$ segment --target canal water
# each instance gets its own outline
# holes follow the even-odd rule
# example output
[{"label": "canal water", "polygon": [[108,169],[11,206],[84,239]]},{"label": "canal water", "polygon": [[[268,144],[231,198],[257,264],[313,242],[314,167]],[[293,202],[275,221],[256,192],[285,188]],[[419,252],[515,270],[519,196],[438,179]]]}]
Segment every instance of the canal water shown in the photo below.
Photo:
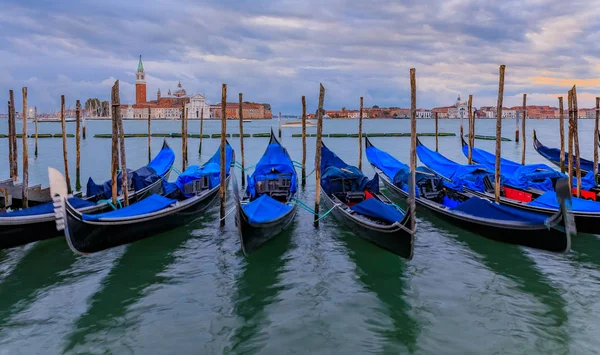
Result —
[{"label": "canal water", "polygon": [[[87,256],[73,255],[62,237],[0,252],[0,354],[116,353],[173,354],[305,354],[405,353],[424,354],[566,354],[600,353],[600,239],[588,234],[575,238],[570,254],[555,254],[491,241],[420,213],[413,261],[405,261],[364,241],[329,217],[323,219],[319,230],[312,227],[312,215],[300,210],[291,228],[247,258],[241,252],[233,214],[228,217],[225,229],[219,229],[217,205],[195,221],[149,239]],[[109,121],[87,121],[87,140],[82,141],[82,185],[90,177],[99,182],[109,178],[110,139],[92,138],[95,133],[110,133]],[[33,159],[33,139],[30,139],[30,182],[47,186],[47,166],[63,169],[61,138],[39,139],[39,157]],[[531,130],[536,129],[540,140],[549,146],[559,146],[558,120],[527,121],[527,163],[547,163],[532,148]],[[325,143],[348,163],[357,164],[358,147],[356,138],[326,138]],[[410,138],[372,138],[375,145],[408,163]],[[135,168],[147,163],[146,137],[126,139],[128,167]],[[364,132],[410,132],[409,120],[365,120]],[[189,139],[189,164],[201,164],[218,149],[219,139],[204,139],[202,156],[198,154],[198,139]],[[247,167],[257,162],[264,150],[269,138],[247,138],[245,142]],[[458,137],[439,137],[440,151],[456,161],[465,162]],[[593,120],[580,121],[581,156],[592,158]],[[284,128],[282,142],[296,161],[302,160],[301,139],[290,136],[301,128]],[[325,120],[324,133],[357,133],[357,120]],[[277,125],[277,120],[245,122],[245,133],[262,133]],[[8,139],[0,139],[0,179],[8,178]],[[181,132],[179,121],[154,121],[152,132]],[[502,142],[503,157],[520,161],[521,145],[514,142]],[[300,192],[300,198],[311,205],[315,198],[314,173]],[[477,120],[476,134],[495,135],[495,120]],[[146,122],[124,121],[126,133],[146,133]],[[459,120],[440,120],[440,132],[459,133]],[[71,180],[75,184],[75,139],[68,139]],[[181,139],[166,138],[178,155],[174,166],[181,169]],[[59,123],[39,123],[39,133],[60,133]],[[514,139],[515,120],[504,120],[503,136]],[[418,132],[434,132],[434,120],[418,120]],[[315,140],[308,138],[308,172],[313,169]],[[205,121],[205,133],[219,133],[220,121]],[[493,151],[494,141],[476,140],[476,146]],[[152,138],[152,154],[159,151],[163,138]],[[189,133],[199,132],[199,121],[189,121]],[[238,133],[237,122],[228,122],[228,132]],[[422,137],[423,143],[434,148],[434,137]],[[363,170],[370,175],[374,174],[365,157]],[[229,138],[231,145],[238,151],[239,138]],[[0,133],[6,133],[6,119],[0,120]],[[67,123],[68,132],[75,132],[75,123]],[[234,205],[228,197],[227,209]]]}]

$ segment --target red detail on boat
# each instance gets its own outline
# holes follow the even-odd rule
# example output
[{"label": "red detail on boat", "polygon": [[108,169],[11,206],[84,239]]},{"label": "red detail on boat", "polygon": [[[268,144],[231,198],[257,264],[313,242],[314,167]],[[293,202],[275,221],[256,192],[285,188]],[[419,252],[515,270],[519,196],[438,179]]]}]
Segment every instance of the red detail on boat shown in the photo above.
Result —
[{"label": "red detail on boat", "polygon": [[[582,190],[581,193],[581,198],[594,201],[597,201],[595,193],[587,190]],[[577,196],[577,188],[573,188],[572,190],[572,194],[573,196]]]},{"label": "red detail on boat", "polygon": [[532,194],[519,190],[506,187],[504,187],[504,189],[505,197],[511,199],[516,200],[522,202],[531,202],[532,200]]}]

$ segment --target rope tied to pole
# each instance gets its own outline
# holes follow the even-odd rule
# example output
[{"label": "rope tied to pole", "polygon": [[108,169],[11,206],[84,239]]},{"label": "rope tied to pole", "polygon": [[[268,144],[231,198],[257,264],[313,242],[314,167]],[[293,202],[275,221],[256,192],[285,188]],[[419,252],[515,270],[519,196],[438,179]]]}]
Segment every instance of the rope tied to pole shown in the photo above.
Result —
[{"label": "rope tied to pole", "polygon": [[225,215],[223,216],[225,217],[220,218],[219,221],[222,221],[230,214],[236,209],[236,206],[234,206],[228,211],[227,211]]}]

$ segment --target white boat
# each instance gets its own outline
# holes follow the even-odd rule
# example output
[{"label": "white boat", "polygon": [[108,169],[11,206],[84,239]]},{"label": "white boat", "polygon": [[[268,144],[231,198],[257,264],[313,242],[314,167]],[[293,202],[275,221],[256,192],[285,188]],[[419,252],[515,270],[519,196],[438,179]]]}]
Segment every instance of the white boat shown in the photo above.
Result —
[{"label": "white boat", "polygon": [[[302,127],[302,121],[290,121],[282,123],[282,127],[286,127],[290,128],[297,127]],[[317,125],[313,122],[308,120],[306,122],[306,127],[314,127]]]}]

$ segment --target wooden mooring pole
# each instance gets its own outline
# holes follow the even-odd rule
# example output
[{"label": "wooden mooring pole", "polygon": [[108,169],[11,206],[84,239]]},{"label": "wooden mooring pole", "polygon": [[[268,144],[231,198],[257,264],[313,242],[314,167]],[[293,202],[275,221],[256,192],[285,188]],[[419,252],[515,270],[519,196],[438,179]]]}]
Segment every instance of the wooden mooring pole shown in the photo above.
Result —
[{"label": "wooden mooring pole", "polygon": [[596,97],[595,119],[594,138],[593,136],[594,144],[594,157],[593,174],[598,174],[598,150],[599,130],[600,108],[600,97]]},{"label": "wooden mooring pole", "polygon": [[522,165],[525,165],[526,147],[526,130],[527,108],[526,102],[527,96],[527,94],[523,94],[523,103],[522,110],[523,114],[522,121],[522,162],[521,160]]},{"label": "wooden mooring pole", "polygon": [[62,135],[63,151],[65,179],[67,185],[68,195],[72,194],[72,190],[70,182],[70,177],[68,165],[67,141],[66,121],[65,114],[65,96],[61,94],[61,121]]},{"label": "wooden mooring pole", "polygon": [[282,137],[281,120],[281,112],[279,112],[278,115],[278,138],[281,138]]},{"label": "wooden mooring pole", "polygon": [[226,112],[227,84],[223,84],[222,87],[221,114],[221,131],[220,154],[220,200],[220,226],[225,227],[226,201],[226,133],[226,118],[227,120]]},{"label": "wooden mooring pole", "polygon": [[315,170],[316,188],[315,205],[314,210],[315,214],[314,219],[314,227],[319,227],[319,212],[320,198],[321,186],[320,182],[321,176],[321,154],[322,146],[323,110],[325,90],[322,84],[320,84],[320,90],[318,106],[317,115],[317,126],[316,149]]},{"label": "wooden mooring pole", "polygon": [[520,134],[519,127],[520,127],[519,123],[520,118],[518,113],[517,112],[516,121],[515,139],[516,144],[517,143],[519,143],[520,138]]},{"label": "wooden mooring pole", "polygon": [[560,133],[560,165],[561,173],[565,173],[565,148],[564,125],[564,116],[563,97],[558,97],[559,103],[559,111]]},{"label": "wooden mooring pole", "polygon": [[502,111],[504,88],[505,65],[500,65],[499,72],[499,87],[497,104],[496,117],[496,148],[495,152],[496,156],[495,165],[495,201],[499,203],[500,197],[500,169],[501,147],[501,135],[502,115]]},{"label": "wooden mooring pole", "polygon": [[182,163],[182,172],[186,170],[187,166],[187,159],[185,149],[185,138],[186,140],[185,133],[185,117],[186,113],[185,110],[185,102],[182,102],[181,113],[181,137],[182,141],[181,141]]},{"label": "wooden mooring pole", "polygon": [[16,110],[14,98],[14,94],[13,90],[9,90],[9,131],[9,147],[10,153],[9,153],[11,173],[10,174],[14,182],[18,181],[18,153],[16,135]]},{"label": "wooden mooring pole", "polygon": [[76,191],[80,191],[81,189],[80,175],[81,159],[81,133],[80,129],[81,123],[81,105],[80,100],[76,100],[76,132],[75,136],[76,140],[76,187],[75,185]]},{"label": "wooden mooring pole", "polygon": [[126,166],[126,160],[125,143],[124,134],[123,119],[120,113],[120,97],[118,96],[117,106],[113,106],[113,111],[115,109],[118,121],[119,141],[120,158],[122,179],[121,183],[122,185],[123,203],[124,207],[129,205],[128,189],[129,189],[127,169]]},{"label": "wooden mooring pole", "polygon": [[575,150],[575,157],[577,180],[577,197],[580,198],[581,196],[581,178],[580,159],[580,155],[578,133],[578,110],[577,95],[576,86],[574,85],[572,89],[573,103],[574,120],[573,129],[574,127],[573,136],[573,142]]},{"label": "wooden mooring pole", "polygon": [[[7,122],[8,126],[7,128],[8,138],[8,153],[9,171],[9,175],[12,179],[13,177],[13,162],[12,135],[11,137],[12,129],[12,112],[11,101],[9,100],[7,104],[8,114],[8,118]],[[9,90],[11,97],[12,95],[12,90]]]},{"label": "wooden mooring pole", "polygon": [[22,204],[23,208],[28,208],[28,146],[27,123],[28,101],[28,96],[27,87],[22,87],[22,129],[23,163],[23,170],[22,193]]},{"label": "wooden mooring pole", "polygon": [[198,152],[200,156],[202,153],[202,149],[203,131],[203,123],[204,119],[203,117],[204,113],[203,108],[202,106],[200,113],[200,135],[199,148]]},{"label": "wooden mooring pole", "polygon": [[416,122],[416,69],[411,67],[410,72],[411,98],[411,139],[410,162],[410,171],[411,175],[409,183],[409,189],[408,206],[412,215],[410,228],[413,233],[415,231],[416,223],[415,212],[416,214],[416,199],[415,194],[416,172],[417,157],[416,156],[416,145],[417,141]]},{"label": "wooden mooring pole", "polygon": [[83,113],[82,116],[82,139],[85,140],[86,138],[86,124],[85,113]]},{"label": "wooden mooring pole", "polygon": [[307,120],[306,113],[306,101],[305,96],[302,96],[302,153],[302,186],[305,186],[306,182],[306,118]]},{"label": "wooden mooring pole", "polygon": [[472,108],[472,101],[473,95],[469,95],[468,104],[468,114],[469,122],[468,143],[469,143],[468,150],[468,164],[472,164],[472,147],[474,131],[474,120]]},{"label": "wooden mooring pole", "polygon": [[37,159],[38,153],[38,121],[37,112],[37,108],[35,105],[34,110],[34,114],[35,132],[35,146],[34,155]]},{"label": "wooden mooring pole", "polygon": [[240,144],[241,156],[241,169],[242,187],[245,186],[245,161],[244,157],[243,126],[243,110],[242,106],[243,102],[242,101],[243,97],[242,93],[239,93],[239,106],[238,110],[239,122]]},{"label": "wooden mooring pole", "polygon": [[438,112],[436,112],[434,113],[435,125],[435,143],[436,151],[437,153],[439,149],[438,134],[439,136],[438,120]]},{"label": "wooden mooring pole", "polygon": [[568,148],[568,162],[567,160],[568,167],[569,185],[572,194],[573,185],[572,183],[574,175],[573,168],[574,164],[573,159],[574,154],[573,149],[573,101],[572,90],[568,90],[568,109],[569,113],[568,132],[568,140],[567,144]]},{"label": "wooden mooring pole", "polygon": [[152,158],[151,155],[151,108],[148,108],[148,112],[147,131],[147,142],[148,158],[148,162],[150,162]]},{"label": "wooden mooring pole", "polygon": [[359,118],[358,139],[359,143],[358,164],[358,169],[362,171],[362,157],[363,153],[362,146],[362,126],[363,114],[362,116],[363,110],[363,97],[360,97],[360,105]]},{"label": "wooden mooring pole", "polygon": [[119,161],[119,151],[118,138],[119,136],[117,110],[114,108],[119,105],[120,101],[119,96],[119,80],[117,80],[113,86],[111,92],[111,100],[112,136],[112,140],[111,145],[112,149],[111,168],[111,188],[112,202],[115,207],[117,206],[117,173]]}]

